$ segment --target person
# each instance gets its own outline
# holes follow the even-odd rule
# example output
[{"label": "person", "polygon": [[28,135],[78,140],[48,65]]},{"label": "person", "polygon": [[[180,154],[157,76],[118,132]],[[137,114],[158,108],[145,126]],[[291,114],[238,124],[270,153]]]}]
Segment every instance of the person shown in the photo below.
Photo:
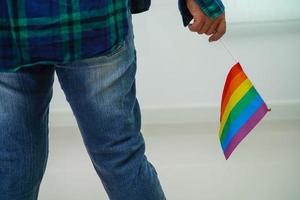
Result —
[{"label": "person", "polygon": [[[149,10],[151,0],[96,0],[50,0],[46,1],[36,0],[0,0],[0,7],[0,189],[0,200],[37,200],[41,181],[46,168],[48,153],[48,125],[49,103],[52,97],[52,89],[55,71],[61,87],[76,119],[84,144],[95,170],[101,181],[110,200],[162,200],[166,199],[155,168],[145,154],[145,143],[141,130],[141,116],[139,104],[136,95],[136,53],[132,23],[132,14],[139,13]],[[208,35],[210,42],[216,41],[222,37],[226,31],[225,11],[221,0],[179,0],[178,4],[184,27],[188,26],[189,30],[195,33]]]}]

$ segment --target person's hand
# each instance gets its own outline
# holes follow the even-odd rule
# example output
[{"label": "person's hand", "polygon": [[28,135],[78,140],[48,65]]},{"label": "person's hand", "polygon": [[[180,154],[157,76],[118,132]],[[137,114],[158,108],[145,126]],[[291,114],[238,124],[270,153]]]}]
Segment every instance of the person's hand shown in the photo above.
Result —
[{"label": "person's hand", "polygon": [[186,0],[187,2],[187,7],[192,15],[194,20],[193,23],[188,25],[190,31],[195,32],[199,34],[203,34],[203,33],[210,36],[209,38],[209,42],[217,41],[218,40],[225,34],[226,30],[226,26],[225,13],[224,13],[219,16],[214,20],[211,19],[203,13],[203,12],[195,1],[196,0]]}]

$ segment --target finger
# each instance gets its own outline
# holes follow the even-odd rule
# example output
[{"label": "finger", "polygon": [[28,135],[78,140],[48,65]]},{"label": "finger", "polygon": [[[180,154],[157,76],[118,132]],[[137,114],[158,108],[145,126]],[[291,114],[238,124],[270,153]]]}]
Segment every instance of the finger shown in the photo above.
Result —
[{"label": "finger", "polygon": [[204,21],[202,17],[198,17],[200,18],[195,18],[194,22],[188,26],[190,31],[194,32],[198,32],[202,27],[204,25]]},{"label": "finger", "polygon": [[200,34],[202,34],[208,31],[208,30],[211,26],[212,25],[212,21],[210,20],[206,20],[201,29],[199,29],[201,30],[197,32]]},{"label": "finger", "polygon": [[216,32],[209,38],[209,42],[216,41],[218,40],[225,34],[226,30],[226,23],[227,22],[223,21],[218,25]]},{"label": "finger", "polygon": [[225,15],[224,13],[218,17],[217,18],[213,23],[210,28],[206,33],[208,35],[210,35],[214,33],[218,27],[218,26],[223,20],[225,23]]},{"label": "finger", "polygon": [[209,42],[211,42],[219,40],[225,33],[226,32],[215,32],[217,33],[213,34],[214,35],[209,38]]},{"label": "finger", "polygon": [[217,27],[220,22],[214,22],[210,27],[206,33],[207,35],[211,35],[212,34],[216,31]]},{"label": "finger", "polygon": [[221,31],[223,32],[216,31],[218,32],[216,32],[209,38],[209,42],[211,42],[219,40],[225,33],[226,32]]}]

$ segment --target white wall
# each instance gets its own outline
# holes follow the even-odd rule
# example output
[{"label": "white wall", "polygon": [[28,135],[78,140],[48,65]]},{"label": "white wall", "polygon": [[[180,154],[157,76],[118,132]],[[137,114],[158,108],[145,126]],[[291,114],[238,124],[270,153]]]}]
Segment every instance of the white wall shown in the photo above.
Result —
[{"label": "white wall", "polygon": [[300,19],[300,1],[298,0],[253,0],[249,1],[245,0],[223,0],[226,10],[228,14],[228,20],[231,22],[254,22],[286,20],[291,20]]},{"label": "white wall", "polygon": [[[177,0],[154,1],[149,12],[134,16],[134,28],[138,59],[137,84],[137,94],[142,111],[144,123],[169,122],[186,122],[208,120],[217,121],[222,90],[227,73],[234,61],[219,42],[211,44],[207,42],[207,37],[191,33],[183,27],[177,6]],[[262,2],[258,0],[246,1],[240,3],[236,0],[226,0],[225,4],[229,22],[227,35],[223,38],[237,59],[238,58],[248,76],[267,103],[273,109],[268,118],[275,119],[300,118],[300,20],[300,3],[296,0],[272,0]],[[56,80],[54,87],[55,92],[51,105],[51,111],[53,123],[57,124],[60,118],[70,116],[70,109]]]}]

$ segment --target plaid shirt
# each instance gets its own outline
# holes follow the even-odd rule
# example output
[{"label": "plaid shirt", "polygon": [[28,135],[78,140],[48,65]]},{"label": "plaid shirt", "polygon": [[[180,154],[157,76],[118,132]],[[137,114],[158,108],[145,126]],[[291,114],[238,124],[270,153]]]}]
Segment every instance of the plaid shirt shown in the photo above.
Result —
[{"label": "plaid shirt", "polygon": [[[128,16],[130,13],[138,13],[148,10],[150,5],[150,0],[118,0],[55,0],[50,0],[46,1],[38,0],[0,0],[0,71],[15,71],[23,67],[27,67],[36,64],[49,64],[66,63],[85,58],[96,56],[106,52],[111,52],[123,41],[127,33],[128,25]],[[198,4],[207,15],[213,18],[219,15],[225,10],[220,0],[195,0]],[[186,7],[185,0],[179,0],[179,9],[182,16],[184,26],[186,26],[192,18]]]}]

